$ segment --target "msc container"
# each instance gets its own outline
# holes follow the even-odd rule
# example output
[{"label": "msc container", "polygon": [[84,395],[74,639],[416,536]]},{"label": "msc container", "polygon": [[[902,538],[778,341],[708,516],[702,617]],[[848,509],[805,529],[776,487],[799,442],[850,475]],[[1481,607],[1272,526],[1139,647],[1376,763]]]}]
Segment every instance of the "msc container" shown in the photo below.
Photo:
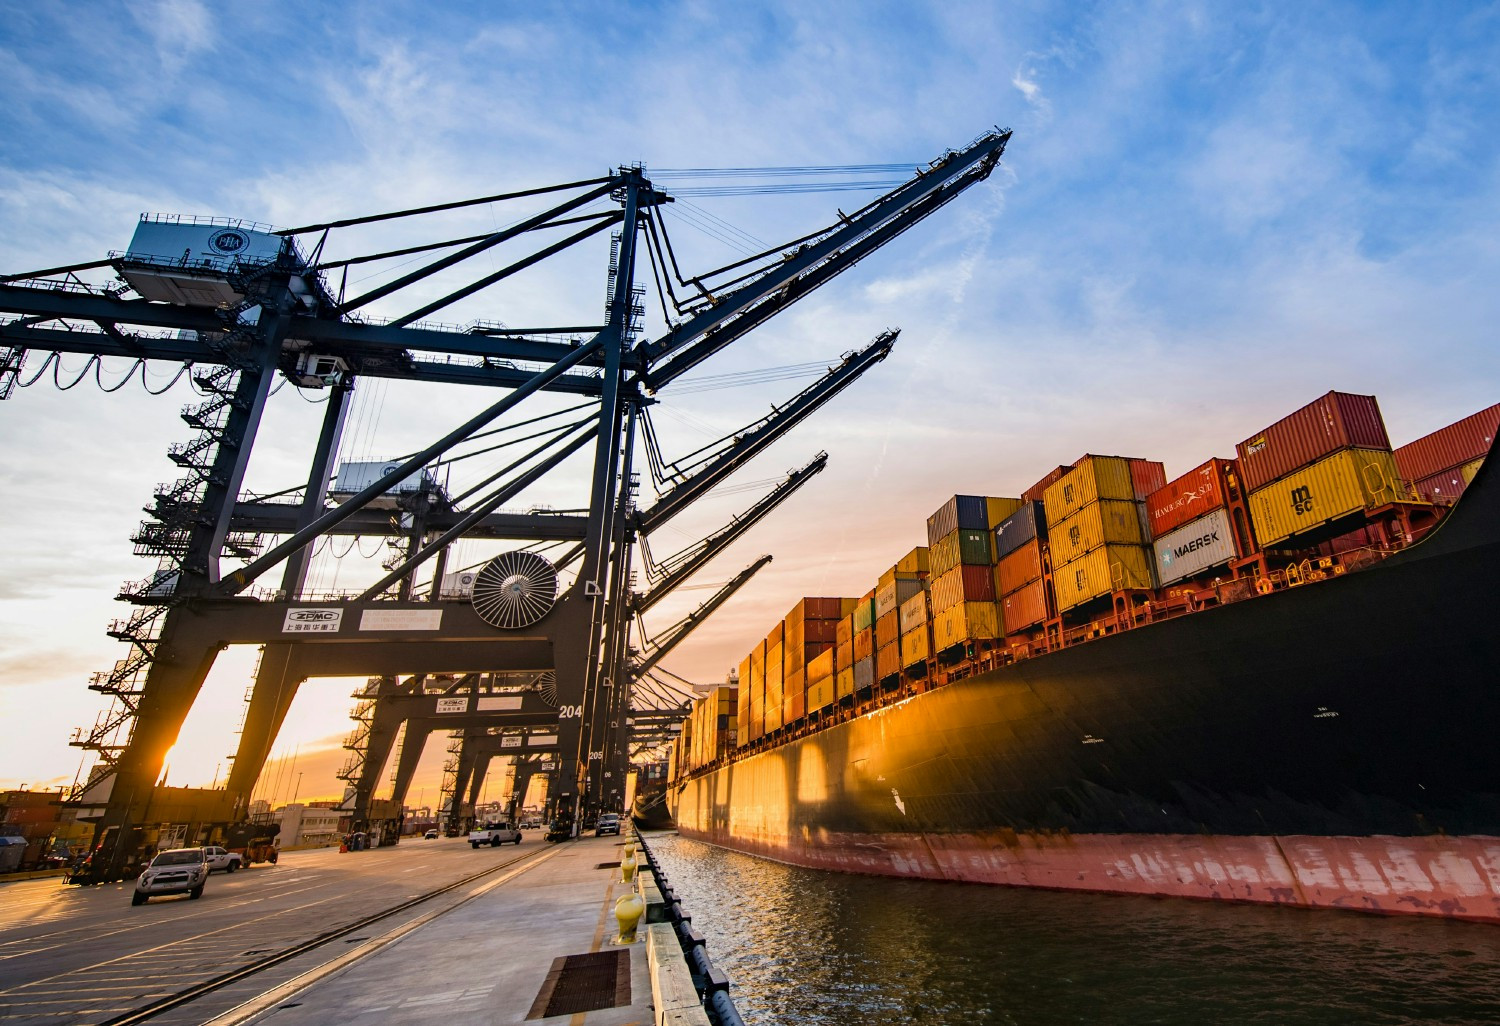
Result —
[{"label": "msc container", "polygon": [[1310,465],[1337,451],[1351,448],[1390,449],[1389,438],[1375,397],[1332,391],[1236,445],[1241,479],[1245,490],[1249,492]]},{"label": "msc container", "polygon": [[1060,613],[1120,589],[1149,589],[1155,587],[1151,549],[1136,545],[1107,545],[1095,549],[1077,560],[1055,567],[1052,580]]},{"label": "msc container", "polygon": [[853,657],[855,661],[872,658],[874,654],[875,645],[874,640],[874,626],[866,629],[855,634],[853,645]]},{"label": "msc container", "polygon": [[877,650],[875,662],[875,681],[882,682],[899,674],[902,667],[901,660],[899,638],[897,642],[882,647]]},{"label": "msc container", "polygon": [[1027,542],[1046,538],[1046,521],[1041,502],[1033,501],[1026,503],[996,526],[993,533],[993,552],[997,561]]},{"label": "msc container", "polygon": [[992,640],[1002,636],[998,604],[993,602],[965,602],[953,606],[936,615],[933,621],[933,650],[941,652],[970,640]]},{"label": "msc container", "polygon": [[987,530],[992,531],[1003,520],[1014,513],[1021,506],[1022,502],[1021,498],[998,497],[986,497],[987,517]]},{"label": "msc container", "polygon": [[1146,509],[1151,538],[1159,538],[1171,531],[1212,511],[1227,506],[1230,492],[1229,476],[1235,472],[1235,461],[1214,458],[1147,496]]},{"label": "msc container", "polygon": [[991,601],[995,599],[993,572],[989,566],[977,566],[961,565],[934,579],[931,595],[931,605],[934,612],[942,611],[962,602],[981,601]]},{"label": "msc container", "polygon": [[1029,583],[1040,578],[1043,572],[1040,542],[1033,540],[1012,552],[1002,559],[995,569],[996,595],[1003,596],[1012,593]]},{"label": "msc container", "polygon": [[876,620],[896,612],[901,604],[923,589],[922,581],[917,578],[896,578],[876,590]]},{"label": "msc container", "polygon": [[875,678],[875,658],[873,654],[868,657],[856,660],[854,667],[854,685],[856,690],[863,690],[873,686]]},{"label": "msc container", "polygon": [[1015,634],[1042,622],[1048,617],[1047,596],[1047,582],[1039,579],[1011,594],[1004,597],[1000,602],[1001,622],[1005,635]]},{"label": "msc container", "polygon": [[1074,468],[1045,490],[1043,500],[1048,524],[1055,526],[1063,519],[1096,500],[1104,499],[1142,501],[1152,492],[1165,485],[1165,472],[1162,463],[1134,458],[1111,456],[1086,455],[1075,464]]},{"label": "msc container", "polygon": [[1345,449],[1250,493],[1248,503],[1256,536],[1262,546],[1269,546],[1355,512],[1409,498],[1399,484],[1392,452],[1375,449]]},{"label": "msc container", "polygon": [[835,688],[836,698],[841,699],[852,695],[855,688],[855,668],[851,665],[839,669],[835,678]]},{"label": "msc container", "polygon": [[931,572],[935,577],[959,565],[992,565],[991,532],[987,529],[981,530],[961,528],[938,540],[931,548]]},{"label": "msc container", "polygon": [[874,629],[876,650],[898,642],[900,633],[899,610],[893,609],[890,613],[878,618]]},{"label": "msc container", "polygon": [[1219,508],[1156,539],[1153,545],[1160,584],[1165,586],[1198,574],[1210,568],[1228,563],[1239,556],[1226,509]]},{"label": "msc container", "polygon": [[1035,484],[1022,493],[1022,502],[1041,502],[1046,489],[1058,481],[1068,472],[1073,469],[1071,465],[1061,465],[1048,473]]},{"label": "msc container", "polygon": [[903,634],[900,643],[902,668],[926,661],[932,650],[929,626],[925,623],[915,629]]},{"label": "msc container", "polygon": [[873,626],[875,615],[875,591],[873,590],[857,601],[853,611],[853,623],[855,633],[866,630]]},{"label": "msc container", "polygon": [[1423,480],[1486,456],[1500,427],[1500,404],[1497,404],[1393,450],[1397,468],[1403,478],[1412,481]]},{"label": "msc container", "polygon": [[831,679],[834,674],[834,666],[835,652],[830,648],[809,661],[806,670],[808,685],[809,689],[813,682],[827,678]]},{"label": "msc container", "polygon": [[927,537],[930,545],[960,529],[987,530],[989,526],[988,504],[985,496],[965,495],[954,495],[927,519]]},{"label": "msc container", "polygon": [[1082,508],[1060,521],[1053,521],[1049,534],[1051,556],[1055,566],[1069,562],[1104,544],[1146,545],[1147,541],[1143,525],[1142,506],[1136,502],[1102,498]]},{"label": "msc container", "polygon": [[920,592],[901,604],[898,615],[900,630],[904,633],[926,624],[930,620],[928,597],[925,592]]},{"label": "msc container", "polygon": [[808,685],[806,696],[806,710],[810,713],[832,705],[835,699],[835,683],[833,678],[829,677]]}]

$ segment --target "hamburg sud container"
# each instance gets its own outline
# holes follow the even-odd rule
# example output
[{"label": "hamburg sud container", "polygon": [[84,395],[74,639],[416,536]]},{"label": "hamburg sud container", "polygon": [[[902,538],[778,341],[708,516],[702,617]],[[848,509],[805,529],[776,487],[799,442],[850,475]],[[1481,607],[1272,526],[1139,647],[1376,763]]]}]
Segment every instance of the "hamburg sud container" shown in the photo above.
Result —
[{"label": "hamburg sud container", "polygon": [[1388,450],[1362,449],[1342,450],[1250,493],[1247,502],[1256,536],[1263,546],[1271,546],[1353,513],[1409,498],[1399,481],[1393,456]]},{"label": "hamburg sud container", "polygon": [[1104,544],[1144,545],[1146,541],[1139,502],[1114,499],[1101,499],[1090,503],[1059,521],[1053,521],[1049,536],[1052,559],[1055,567],[1067,563]]},{"label": "hamburg sud container", "polygon": [[1000,603],[1001,622],[1005,635],[1013,635],[1042,622],[1048,617],[1046,581],[1038,579],[1002,599]]},{"label": "hamburg sud container", "polygon": [[997,562],[1029,541],[1046,539],[1046,521],[1041,500],[1027,502],[999,523],[993,531],[993,549]]},{"label": "hamburg sud container", "polygon": [[1155,539],[1154,551],[1160,586],[1166,586],[1199,574],[1209,569],[1229,563],[1240,555],[1237,551],[1226,508],[1218,508]]},{"label": "hamburg sud container", "polygon": [[[1253,435],[1236,446],[1241,480],[1246,491],[1251,492],[1312,464],[1337,451],[1353,448],[1390,450],[1389,438],[1375,397],[1332,391]],[[1261,545],[1271,544],[1262,536]]]},{"label": "hamburg sud container", "polygon": [[1229,477],[1236,469],[1235,461],[1214,458],[1152,493],[1146,498],[1146,512],[1151,538],[1159,538],[1214,510],[1227,506],[1230,494]]},{"label": "hamburg sud container", "polygon": [[901,604],[898,614],[900,630],[903,634],[927,623],[930,619],[928,597],[927,592],[923,591],[917,593]]},{"label": "hamburg sud container", "polygon": [[1431,478],[1487,455],[1500,424],[1500,404],[1496,404],[1395,449],[1394,456],[1399,473],[1406,480],[1415,482]]},{"label": "hamburg sud container", "polygon": [[1129,589],[1149,589],[1155,587],[1150,549],[1135,545],[1105,545],[1055,570],[1053,580],[1059,612],[1064,612],[1116,590]]}]

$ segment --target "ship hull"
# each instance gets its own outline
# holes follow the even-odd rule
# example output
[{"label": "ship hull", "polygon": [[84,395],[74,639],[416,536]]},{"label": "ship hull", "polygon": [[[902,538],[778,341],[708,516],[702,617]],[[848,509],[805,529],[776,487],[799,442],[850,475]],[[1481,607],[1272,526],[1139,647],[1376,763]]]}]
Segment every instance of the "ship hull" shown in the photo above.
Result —
[{"label": "ship hull", "polygon": [[1489,459],[1460,504],[1428,540],[1371,569],[1136,629],[991,671],[896,703],[678,783],[674,810],[682,834],[793,863],[824,868],[982,882],[1406,912],[1500,921],[1500,747],[1492,742],[1500,717],[1500,631],[1495,630],[1500,569],[1500,507]]}]

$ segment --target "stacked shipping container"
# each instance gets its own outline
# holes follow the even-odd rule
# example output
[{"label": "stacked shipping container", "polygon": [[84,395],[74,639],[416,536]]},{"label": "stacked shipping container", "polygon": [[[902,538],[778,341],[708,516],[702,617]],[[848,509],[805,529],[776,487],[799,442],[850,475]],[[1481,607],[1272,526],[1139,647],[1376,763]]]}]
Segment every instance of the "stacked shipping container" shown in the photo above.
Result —
[{"label": "stacked shipping container", "polygon": [[1231,497],[1238,497],[1238,468],[1234,460],[1212,459],[1149,495],[1146,504],[1147,521],[1152,539],[1159,584],[1164,587],[1229,563],[1254,551],[1244,524],[1236,525],[1232,520],[1229,508]]},{"label": "stacked shipping container", "polygon": [[926,652],[914,654],[906,660],[908,665],[970,642],[996,639],[1002,636],[994,577],[994,528],[1013,514],[1022,502],[1018,498],[954,495],[927,520],[929,546],[932,553],[932,584]]},{"label": "stacked shipping container", "polygon": [[682,731],[673,746],[675,769],[689,771],[711,764],[739,744],[735,718],[741,689],[731,684],[715,688],[707,695],[694,701]]},{"label": "stacked shipping container", "polygon": [[1400,476],[1412,483],[1419,496],[1426,501],[1452,501],[1460,495],[1489,451],[1500,424],[1500,404],[1497,404],[1396,449],[1394,456]]},{"label": "stacked shipping container", "polygon": [[1146,538],[1144,499],[1166,484],[1163,464],[1136,458],[1087,455],[1044,491],[1043,498],[1053,565],[1053,582],[1059,612],[1064,612],[1120,589],[1150,589],[1155,587],[1153,559]]}]

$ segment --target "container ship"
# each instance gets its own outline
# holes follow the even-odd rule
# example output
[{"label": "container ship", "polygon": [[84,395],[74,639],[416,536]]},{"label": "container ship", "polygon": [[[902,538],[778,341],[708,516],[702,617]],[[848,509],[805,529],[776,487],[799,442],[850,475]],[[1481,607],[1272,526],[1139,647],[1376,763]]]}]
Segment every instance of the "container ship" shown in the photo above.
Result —
[{"label": "container ship", "polygon": [[861,598],[805,598],[752,649],[728,683],[697,706],[673,746],[667,793],[682,835],[811,868],[957,881],[1403,913],[1500,922],[1500,702],[1496,588],[1500,578],[1500,482],[1491,459],[1500,404],[1393,450],[1374,397],[1332,392],[1242,441],[1233,458],[1215,459],[1172,481],[1150,460],[1092,455],[1053,470],[1019,497],[953,496],[928,519],[928,544],[905,555]]}]

